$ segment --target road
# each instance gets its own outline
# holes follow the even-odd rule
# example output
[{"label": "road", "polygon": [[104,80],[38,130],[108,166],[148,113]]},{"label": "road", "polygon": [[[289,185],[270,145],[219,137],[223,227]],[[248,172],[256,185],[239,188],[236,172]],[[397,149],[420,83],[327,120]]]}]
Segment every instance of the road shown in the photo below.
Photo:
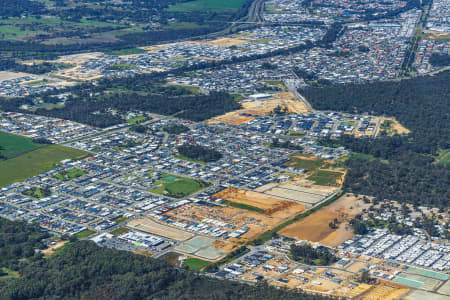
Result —
[{"label": "road", "polygon": [[294,83],[290,80],[285,80],[284,83],[290,93],[291,93],[299,100],[303,102],[303,103],[307,108],[309,110],[312,112],[315,112],[315,110],[309,102],[299,93],[298,92],[296,87]]}]

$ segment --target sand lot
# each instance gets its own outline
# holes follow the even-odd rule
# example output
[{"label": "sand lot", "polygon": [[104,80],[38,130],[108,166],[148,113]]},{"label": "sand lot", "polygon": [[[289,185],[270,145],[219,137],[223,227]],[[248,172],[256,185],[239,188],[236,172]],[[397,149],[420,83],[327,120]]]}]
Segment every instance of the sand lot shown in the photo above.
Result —
[{"label": "sand lot", "polygon": [[170,225],[160,224],[150,219],[144,218],[140,219],[136,219],[131,221],[127,224],[128,227],[142,231],[155,234],[161,236],[181,241],[191,238],[193,236],[192,234],[169,226]]},{"label": "sand lot", "polygon": [[[369,206],[369,204],[365,204],[362,200],[358,200],[353,194],[345,194],[333,203],[323,208],[302,220],[284,228],[278,233],[281,235],[302,240],[307,240],[320,243],[327,246],[336,247],[346,240],[354,236],[352,229],[348,223],[349,220],[359,213],[365,208]],[[329,228],[329,223],[333,221],[336,217],[340,223],[339,227],[336,229]]]},{"label": "sand lot", "polygon": [[215,40],[203,42],[193,42],[191,43],[197,44],[201,44],[214,45],[220,47],[229,47],[239,45],[248,42],[248,41],[240,39],[232,38],[220,38]]},{"label": "sand lot", "polygon": [[231,125],[240,125],[248,122],[254,119],[251,115],[266,115],[272,112],[277,106],[286,107],[288,111],[300,114],[309,112],[308,110],[302,102],[298,100],[290,93],[283,92],[279,93],[273,94],[271,98],[260,101],[246,101],[242,102],[242,109],[227,113],[223,115],[215,117],[209,120],[208,123],[223,123]]},{"label": "sand lot", "polygon": [[391,300],[400,299],[400,296],[404,294],[410,290],[408,289],[398,285],[381,282],[381,283],[373,287],[369,292],[364,295],[364,299],[383,300]]},{"label": "sand lot", "polygon": [[277,218],[283,219],[292,217],[296,215],[300,212],[305,210],[304,205],[291,201],[286,201],[286,200],[274,197],[260,193],[251,191],[241,190],[234,188],[230,188],[225,190],[224,190],[215,195],[215,197],[227,200],[232,202],[244,204],[259,208],[264,210],[264,214]]},{"label": "sand lot", "polygon": [[41,251],[43,254],[47,256],[52,254],[59,248],[63,246],[70,241],[66,240],[63,240],[65,241],[59,241],[55,243],[57,244],[52,245],[48,248],[44,250]]},{"label": "sand lot", "polygon": [[384,120],[392,121],[390,128],[390,132],[389,135],[394,135],[395,133],[400,134],[407,134],[411,132],[411,131],[403,126],[394,118],[384,118]]},{"label": "sand lot", "polygon": [[36,75],[26,73],[18,72],[0,71],[0,81],[9,80],[10,80],[23,77],[28,76],[36,77]]}]

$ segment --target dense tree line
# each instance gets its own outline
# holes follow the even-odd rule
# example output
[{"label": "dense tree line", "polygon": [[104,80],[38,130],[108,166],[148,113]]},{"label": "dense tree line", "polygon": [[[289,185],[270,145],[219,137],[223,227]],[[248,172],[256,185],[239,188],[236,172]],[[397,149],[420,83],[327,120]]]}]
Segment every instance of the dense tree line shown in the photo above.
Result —
[{"label": "dense tree line", "polygon": [[185,144],[183,145],[178,147],[177,149],[180,155],[181,155],[188,158],[205,162],[213,162],[219,160],[222,156],[222,154],[216,150],[211,148],[206,147],[196,144]]},{"label": "dense tree line", "polygon": [[0,15],[2,18],[11,17],[19,17],[23,14],[40,14],[46,11],[45,6],[41,3],[36,1],[24,0],[13,0],[15,1],[7,0],[0,0]]},{"label": "dense tree line", "polygon": [[344,188],[349,191],[359,194],[376,196],[382,199],[389,199],[398,201],[401,203],[411,203],[417,206],[422,205],[448,208],[449,202],[450,172],[449,168],[433,163],[433,158],[426,156],[406,153],[399,156],[390,158],[389,161],[383,161],[379,159],[372,160],[365,158],[350,158],[346,163],[349,169],[344,182]]},{"label": "dense tree line", "polygon": [[270,146],[276,148],[281,148],[295,150],[303,151],[304,149],[301,145],[297,145],[288,140],[284,141],[285,142],[280,142],[278,138],[273,138],[271,143]]},{"label": "dense tree line", "polygon": [[37,114],[65,119],[92,125],[98,127],[106,127],[123,122],[121,115],[109,113],[111,109],[126,112],[135,110],[155,113],[165,115],[170,115],[185,119],[196,121],[201,121],[240,108],[240,105],[229,94],[222,92],[212,92],[207,95],[197,95],[172,97],[165,95],[152,94],[150,95],[142,95],[135,93],[123,93],[115,94],[103,99],[88,101],[81,101],[77,99],[68,100],[64,108],[50,110],[40,109],[36,111]]},{"label": "dense tree line", "polygon": [[433,52],[429,60],[429,63],[434,66],[446,66],[450,65],[450,55],[446,54],[434,53]]},{"label": "dense tree line", "polygon": [[187,132],[190,130],[189,127],[186,126],[182,124],[171,124],[166,126],[162,129],[166,132],[170,134],[173,134],[177,135],[182,133]]},{"label": "dense tree line", "polygon": [[310,88],[300,91],[316,109],[343,111],[351,113],[369,113],[376,115],[394,116],[403,125],[412,131],[407,139],[412,141],[408,147],[416,152],[421,153],[435,154],[438,149],[445,149],[450,147],[450,117],[448,110],[450,103],[450,70],[431,76],[426,76],[398,81],[378,82],[359,84],[350,84],[336,85],[323,88]]},{"label": "dense tree line", "polygon": [[293,259],[302,263],[310,265],[329,265],[337,261],[337,257],[332,254],[327,248],[321,246],[314,248],[307,244],[303,245],[298,245],[292,244],[290,249],[290,253]]},{"label": "dense tree line", "polygon": [[45,246],[42,241],[45,238],[49,237],[48,233],[42,232],[38,225],[28,225],[23,222],[15,222],[0,218],[0,267],[6,267],[13,270],[18,270],[24,263],[23,258],[32,259],[39,257],[40,256],[35,254],[35,249],[43,249]]},{"label": "dense tree line", "polygon": [[331,299],[327,297],[309,295],[299,292],[280,290],[266,285],[252,286],[240,283],[223,280],[210,279],[187,271],[176,269],[162,261],[121,251],[105,248],[100,248],[92,242],[83,241],[74,243],[48,259],[42,259],[32,263],[22,269],[20,278],[0,282],[0,297],[5,300],[26,299],[132,299],[257,299]]},{"label": "dense tree line", "polygon": [[5,155],[1,153],[2,149],[3,151],[4,149],[0,144],[0,160],[6,160],[7,158],[8,157],[4,156]]},{"label": "dense tree line", "polygon": [[301,91],[315,108],[323,110],[334,110],[355,113],[362,113],[366,112],[376,115],[385,115],[394,117],[413,132],[408,135],[388,137],[384,136],[373,140],[369,139],[358,139],[350,137],[343,137],[336,140],[326,140],[321,143],[329,146],[341,145],[355,152],[371,155],[376,159],[358,156],[349,159],[346,163],[349,168],[343,187],[352,192],[376,196],[382,199],[388,199],[397,200],[403,203],[407,202],[417,205],[439,206],[443,208],[448,207],[450,189],[449,168],[436,163],[433,158],[437,153],[439,149],[448,149],[450,145],[450,117],[448,110],[450,103],[450,72],[446,71],[434,76],[428,76],[402,80],[397,82],[378,82],[362,84],[352,84],[338,85],[321,88],[311,88]]}]

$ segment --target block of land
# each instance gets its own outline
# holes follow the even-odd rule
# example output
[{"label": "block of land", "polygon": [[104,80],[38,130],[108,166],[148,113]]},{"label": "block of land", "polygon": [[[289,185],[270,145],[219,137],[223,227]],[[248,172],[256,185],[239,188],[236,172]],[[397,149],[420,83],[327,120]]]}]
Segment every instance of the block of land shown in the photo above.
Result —
[{"label": "block of land", "polygon": [[190,233],[171,227],[165,224],[161,224],[147,218],[142,218],[140,219],[136,219],[128,222],[127,226],[134,229],[154,234],[172,239],[180,241],[184,241],[194,236]]},{"label": "block of land", "polygon": [[[351,194],[346,194],[331,204],[322,208],[304,219],[294,223],[288,226],[278,233],[281,235],[301,240],[306,240],[319,243],[331,247],[336,247],[354,235],[352,229],[348,223],[348,221],[356,215],[362,212],[364,208],[369,206]],[[329,225],[329,223],[334,221],[335,217],[340,222],[339,227],[333,230]]]}]

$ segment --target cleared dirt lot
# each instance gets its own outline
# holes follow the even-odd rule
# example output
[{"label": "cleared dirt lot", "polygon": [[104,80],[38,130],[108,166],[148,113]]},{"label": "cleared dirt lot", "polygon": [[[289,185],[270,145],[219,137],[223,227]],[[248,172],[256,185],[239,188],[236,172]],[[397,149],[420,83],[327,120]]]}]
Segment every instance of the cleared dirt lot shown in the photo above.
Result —
[{"label": "cleared dirt lot", "polygon": [[300,101],[296,100],[294,96],[290,93],[281,92],[283,93],[279,93],[273,94],[271,98],[259,101],[246,101],[242,102],[242,109],[235,111],[210,119],[207,123],[223,123],[231,125],[240,125],[248,122],[254,119],[251,115],[266,115],[272,112],[277,106],[286,107],[289,112],[299,113],[299,114],[308,112],[308,110],[304,104]]},{"label": "cleared dirt lot", "polygon": [[202,44],[214,45],[220,47],[229,47],[239,45],[248,42],[248,41],[240,39],[232,38],[220,38],[215,40],[203,42],[193,42],[191,43]]},{"label": "cleared dirt lot", "polygon": [[[280,231],[279,234],[285,236],[302,240],[307,240],[320,243],[327,246],[336,247],[346,240],[350,238],[354,235],[348,221],[356,215],[362,212],[363,209],[369,206],[369,204],[365,204],[362,200],[358,200],[353,194],[346,194],[331,204],[323,208],[302,220],[287,227]],[[339,227],[335,229],[330,228],[329,223],[334,221],[335,217],[340,222]]]},{"label": "cleared dirt lot", "polygon": [[192,237],[193,235],[189,233],[170,227],[167,225],[160,224],[152,220],[145,218],[140,219],[136,219],[129,222],[127,226],[131,228],[165,237],[181,241],[186,240]]},{"label": "cleared dirt lot", "polygon": [[384,118],[384,121],[391,121],[391,124],[389,129],[387,132],[388,135],[401,134],[407,134],[411,132],[411,131],[403,126],[394,118]]},{"label": "cleared dirt lot", "polygon": [[404,294],[409,291],[409,289],[402,287],[403,286],[387,283],[381,282],[381,283],[375,286],[371,289],[365,294],[364,295],[364,299],[383,300],[391,300],[400,299],[400,297]]},{"label": "cleared dirt lot", "polygon": [[41,251],[44,255],[48,256],[52,254],[59,248],[63,246],[70,241],[66,240],[63,240],[65,241],[59,241],[55,243],[56,244],[50,246],[50,247],[46,249]]},{"label": "cleared dirt lot", "polygon": [[263,214],[270,216],[283,219],[292,217],[296,215],[300,212],[305,210],[304,205],[292,201],[288,201],[257,192],[235,189],[237,188],[231,188],[224,190],[215,195],[215,197],[230,201],[235,203],[239,203],[259,208],[264,210]]}]

